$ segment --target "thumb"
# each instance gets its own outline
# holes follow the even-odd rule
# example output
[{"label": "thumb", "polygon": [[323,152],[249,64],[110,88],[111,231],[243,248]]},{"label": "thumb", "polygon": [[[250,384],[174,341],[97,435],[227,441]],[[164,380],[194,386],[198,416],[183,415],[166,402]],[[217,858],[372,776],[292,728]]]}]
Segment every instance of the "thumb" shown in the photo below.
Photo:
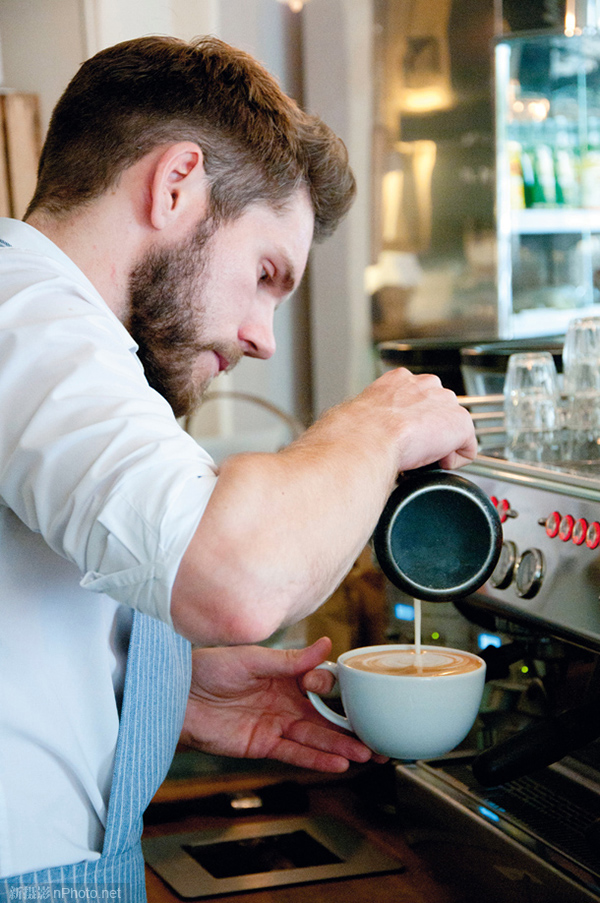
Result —
[{"label": "thumb", "polygon": [[299,649],[274,650],[261,647],[254,647],[257,658],[256,662],[255,673],[260,676],[299,677],[310,671],[326,660],[332,649],[332,641],[327,637],[322,637],[310,646]]},{"label": "thumb", "polygon": [[331,652],[332,642],[328,637],[322,637],[310,646],[299,649],[276,649],[259,646],[237,647],[237,655],[240,662],[245,655],[246,668],[257,678],[275,678],[298,677],[315,668],[324,661]]},{"label": "thumb", "polygon": [[327,659],[331,652],[332,646],[332,641],[327,637],[322,637],[310,646],[297,650],[291,650],[292,656],[292,665],[293,669],[292,673],[299,676],[315,668]]}]

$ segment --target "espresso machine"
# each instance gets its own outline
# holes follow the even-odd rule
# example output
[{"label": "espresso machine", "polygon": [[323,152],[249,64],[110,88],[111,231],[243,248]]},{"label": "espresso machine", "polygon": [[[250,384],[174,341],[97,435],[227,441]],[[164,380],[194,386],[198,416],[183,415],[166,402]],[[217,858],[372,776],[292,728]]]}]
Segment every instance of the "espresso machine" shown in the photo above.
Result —
[{"label": "espresso machine", "polygon": [[459,749],[437,760],[395,764],[396,806],[408,838],[440,880],[455,887],[466,903],[485,899],[489,903],[561,903],[600,900],[600,556],[600,461],[549,465],[508,462],[502,452],[484,443],[481,455],[461,471],[485,493],[501,516],[503,536],[499,560],[489,580],[476,592],[452,603],[466,639],[487,638],[487,645],[473,648],[488,661],[488,679],[484,700],[475,728]]}]

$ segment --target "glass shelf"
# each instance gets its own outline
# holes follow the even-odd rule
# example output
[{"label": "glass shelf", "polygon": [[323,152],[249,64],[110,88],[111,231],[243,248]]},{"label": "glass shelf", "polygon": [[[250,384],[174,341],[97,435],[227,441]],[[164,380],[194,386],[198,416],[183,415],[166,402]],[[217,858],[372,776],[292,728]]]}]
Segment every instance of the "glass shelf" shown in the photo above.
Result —
[{"label": "glass shelf", "polygon": [[536,208],[538,209],[511,210],[511,230],[513,234],[540,234],[557,233],[562,234],[589,233],[600,233],[600,210],[591,210],[560,208]]}]

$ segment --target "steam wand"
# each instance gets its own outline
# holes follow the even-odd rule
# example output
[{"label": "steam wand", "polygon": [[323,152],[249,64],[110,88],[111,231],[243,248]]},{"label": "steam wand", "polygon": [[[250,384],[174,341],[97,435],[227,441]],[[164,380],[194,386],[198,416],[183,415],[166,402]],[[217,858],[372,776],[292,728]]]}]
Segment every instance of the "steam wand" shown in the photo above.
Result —
[{"label": "steam wand", "polygon": [[473,774],[483,786],[496,786],[523,776],[547,766],[600,737],[600,699],[596,697],[586,703],[524,729],[478,755],[472,764]]}]

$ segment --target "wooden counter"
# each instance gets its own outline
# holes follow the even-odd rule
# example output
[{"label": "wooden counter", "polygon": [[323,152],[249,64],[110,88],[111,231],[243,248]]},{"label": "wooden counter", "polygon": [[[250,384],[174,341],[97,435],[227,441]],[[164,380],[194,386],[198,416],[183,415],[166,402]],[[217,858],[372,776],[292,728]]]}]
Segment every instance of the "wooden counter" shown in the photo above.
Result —
[{"label": "wooden counter", "polygon": [[[226,790],[231,792],[264,786],[269,783],[289,779],[300,781],[308,793],[308,815],[328,815],[339,819],[358,831],[377,847],[401,860],[405,868],[402,872],[349,878],[269,889],[202,899],[217,899],[223,903],[311,903],[322,903],[365,903],[372,900],[378,903],[464,903],[464,897],[435,882],[424,864],[406,842],[392,806],[386,804],[386,800],[393,797],[393,773],[391,765],[359,768],[343,778],[323,778],[312,773],[274,769],[261,778],[257,774],[217,776],[186,781],[165,782],[149,812],[144,837],[149,837],[223,827],[227,825],[268,820],[273,823],[279,816],[265,815],[229,817],[200,816],[189,811],[197,805],[201,811],[203,797]],[[148,903],[173,903],[181,899],[147,866]],[[178,802],[185,799],[180,817],[170,821],[161,821],[161,804]]]}]

